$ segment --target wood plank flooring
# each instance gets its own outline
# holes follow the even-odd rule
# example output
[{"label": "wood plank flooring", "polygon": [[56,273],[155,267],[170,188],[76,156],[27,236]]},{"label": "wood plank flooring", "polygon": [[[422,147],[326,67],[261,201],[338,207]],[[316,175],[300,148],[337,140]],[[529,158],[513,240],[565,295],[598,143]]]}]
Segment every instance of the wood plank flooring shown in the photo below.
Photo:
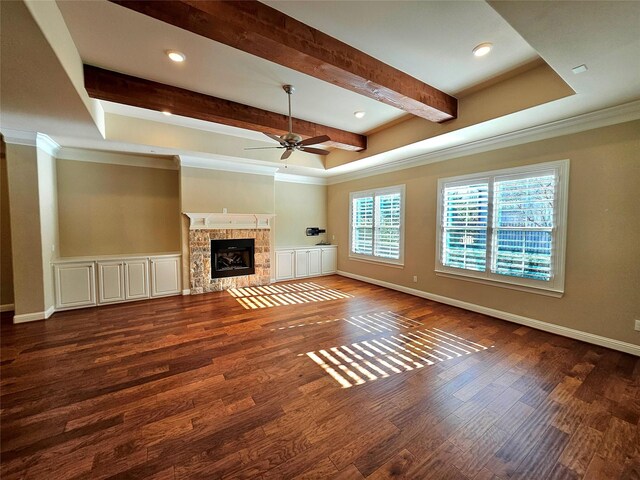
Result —
[{"label": "wood plank flooring", "polygon": [[[365,479],[640,479],[640,361],[635,357],[337,276],[313,278],[313,290],[293,282],[274,285],[282,290],[255,291],[166,298],[55,314],[49,321],[18,325],[1,324],[1,479],[218,479]],[[296,289],[310,293],[296,296]]]}]

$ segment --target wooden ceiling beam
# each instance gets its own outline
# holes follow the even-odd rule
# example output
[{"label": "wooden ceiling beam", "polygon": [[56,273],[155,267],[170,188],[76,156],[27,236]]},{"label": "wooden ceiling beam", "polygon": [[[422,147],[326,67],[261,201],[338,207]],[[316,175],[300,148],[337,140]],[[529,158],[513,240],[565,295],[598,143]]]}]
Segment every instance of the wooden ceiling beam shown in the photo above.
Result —
[{"label": "wooden ceiling beam", "polygon": [[109,0],[117,4],[194,33],[355,92],[434,122],[442,122],[457,117],[457,99],[342,42],[255,0],[246,1],[192,0],[163,1],[135,0]]},{"label": "wooden ceiling beam", "polygon": [[[288,116],[180,88],[84,64],[84,74],[85,88],[91,98],[160,111],[168,110],[173,114],[266,133],[281,135],[288,132]],[[294,118],[293,123],[293,131],[305,138],[321,135],[327,135],[332,139],[324,145],[346,150],[359,151],[365,149],[367,144],[366,136]]]}]

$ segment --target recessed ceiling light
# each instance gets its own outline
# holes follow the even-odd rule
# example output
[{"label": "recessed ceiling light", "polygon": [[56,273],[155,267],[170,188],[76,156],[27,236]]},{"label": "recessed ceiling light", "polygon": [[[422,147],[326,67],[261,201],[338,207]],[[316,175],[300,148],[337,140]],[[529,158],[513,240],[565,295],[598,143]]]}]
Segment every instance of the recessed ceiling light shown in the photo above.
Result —
[{"label": "recessed ceiling light", "polygon": [[166,110],[162,111],[162,113],[166,116],[170,116],[173,114],[170,111]]},{"label": "recessed ceiling light", "polygon": [[472,51],[475,56],[478,57],[484,56],[488,54],[492,49],[493,45],[490,43],[484,43],[477,45]]},{"label": "recessed ceiling light", "polygon": [[588,69],[589,68],[585,65],[587,64],[582,64],[573,68],[572,71],[575,74],[579,74],[587,71]]},{"label": "recessed ceiling light", "polygon": [[185,61],[186,57],[184,54],[178,51],[172,50],[168,50],[164,53],[173,61],[179,63]]},{"label": "recessed ceiling light", "polygon": [[354,116],[359,119],[363,118],[366,114],[366,112],[362,111],[356,111],[355,113],[354,111]]}]

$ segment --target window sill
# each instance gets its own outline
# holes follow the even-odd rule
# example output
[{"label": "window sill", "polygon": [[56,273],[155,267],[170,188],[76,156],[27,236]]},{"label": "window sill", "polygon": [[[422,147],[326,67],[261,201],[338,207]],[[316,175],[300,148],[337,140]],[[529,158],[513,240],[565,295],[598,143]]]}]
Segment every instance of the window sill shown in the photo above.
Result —
[{"label": "window sill", "polygon": [[355,256],[349,255],[349,260],[360,262],[373,264],[383,266],[391,267],[393,268],[404,269],[404,264],[402,263],[391,261],[387,261],[373,257],[371,258],[366,258]]},{"label": "window sill", "polygon": [[527,293],[531,293],[558,298],[563,297],[565,291],[561,290],[544,289],[494,280],[475,277],[468,275],[452,273],[448,271],[435,270],[435,271],[437,276],[472,282],[492,286],[527,292]]}]

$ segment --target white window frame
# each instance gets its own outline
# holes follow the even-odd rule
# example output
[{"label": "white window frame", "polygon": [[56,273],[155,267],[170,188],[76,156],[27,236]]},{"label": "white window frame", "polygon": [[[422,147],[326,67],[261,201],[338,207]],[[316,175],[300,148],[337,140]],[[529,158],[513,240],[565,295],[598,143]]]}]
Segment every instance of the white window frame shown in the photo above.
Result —
[{"label": "white window frame", "polygon": [[[566,237],[568,209],[569,159],[561,160],[460,176],[438,179],[437,197],[436,250],[435,270],[437,275],[482,283],[502,287],[559,297],[564,294],[565,272]],[[548,281],[509,276],[491,272],[491,264],[494,248],[493,222],[494,212],[494,181],[500,177],[524,177],[553,171],[556,176],[556,197],[554,203],[554,226],[552,230],[552,278]],[[451,186],[456,184],[466,184],[470,182],[488,182],[489,199],[488,204],[486,270],[481,272],[446,266],[442,264],[443,250],[443,195],[445,186]]]},{"label": "white window frame", "polygon": [[[397,185],[388,187],[362,191],[350,192],[349,201],[349,258],[353,260],[358,260],[376,263],[387,264],[400,267],[404,266],[405,210],[405,185]],[[376,256],[372,253],[371,255],[353,253],[352,249],[353,223],[353,200],[357,198],[370,197],[374,197],[374,220],[375,218],[375,197],[393,193],[400,193],[400,229],[399,252],[399,259],[393,259]],[[372,252],[375,252],[375,223],[372,231],[374,231]]]}]

